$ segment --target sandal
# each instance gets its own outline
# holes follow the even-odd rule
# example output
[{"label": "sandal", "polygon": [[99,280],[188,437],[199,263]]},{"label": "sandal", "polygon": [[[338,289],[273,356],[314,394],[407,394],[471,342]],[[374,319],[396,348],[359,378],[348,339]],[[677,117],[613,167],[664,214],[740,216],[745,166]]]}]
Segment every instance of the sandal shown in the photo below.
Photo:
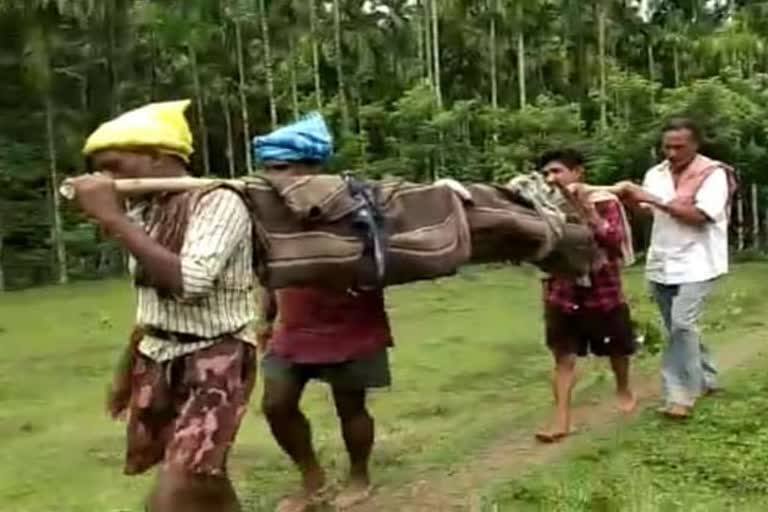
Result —
[{"label": "sandal", "polygon": [[691,418],[691,407],[686,406],[678,404],[671,404],[661,408],[658,412],[664,416],[669,419],[678,420],[685,420]]}]

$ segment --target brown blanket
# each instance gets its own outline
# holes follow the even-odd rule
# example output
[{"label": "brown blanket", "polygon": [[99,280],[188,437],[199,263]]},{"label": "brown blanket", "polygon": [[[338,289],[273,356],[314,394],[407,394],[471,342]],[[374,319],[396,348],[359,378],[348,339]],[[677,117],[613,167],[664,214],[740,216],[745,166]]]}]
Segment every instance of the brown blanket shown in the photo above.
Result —
[{"label": "brown blanket", "polygon": [[376,262],[367,241],[369,233],[359,214],[365,203],[360,198],[351,196],[342,176],[312,176],[274,180],[256,179],[248,181],[245,194],[253,215],[258,275],[263,285],[272,288],[306,285],[341,287],[379,287],[451,275],[470,258],[470,238],[465,213],[458,198],[448,188],[402,182],[371,183],[370,192],[376,206],[376,223],[380,230],[383,242],[385,271],[383,282],[378,280]]},{"label": "brown blanket", "polygon": [[551,220],[544,217],[525,197],[505,187],[484,185],[467,186],[471,199],[462,201],[449,187],[396,181],[368,182],[371,197],[375,206],[376,223],[382,235],[384,270],[383,281],[377,278],[377,267],[366,225],[361,224],[360,213],[366,202],[350,193],[349,184],[340,176],[319,175],[310,177],[248,180],[244,195],[253,214],[258,276],[263,285],[273,288],[307,285],[339,287],[374,287],[400,284],[452,275],[467,262],[531,262],[546,272],[575,276],[582,275],[588,270],[595,253],[591,234],[586,226],[573,222],[566,222],[554,229]]},{"label": "brown blanket", "polygon": [[466,188],[472,193],[472,204],[466,207],[472,238],[472,262],[495,262],[504,261],[516,263],[529,262],[546,272],[577,277],[587,273],[595,254],[595,245],[589,228],[571,218],[562,225],[562,233],[556,233],[551,224],[521,197],[503,186],[472,185]]}]

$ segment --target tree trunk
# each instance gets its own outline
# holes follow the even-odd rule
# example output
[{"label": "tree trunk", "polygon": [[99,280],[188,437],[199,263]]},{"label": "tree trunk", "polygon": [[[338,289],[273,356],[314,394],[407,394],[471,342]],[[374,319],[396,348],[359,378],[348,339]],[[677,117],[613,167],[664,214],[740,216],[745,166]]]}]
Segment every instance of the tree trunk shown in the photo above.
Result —
[{"label": "tree trunk", "polygon": [[[652,43],[648,42],[647,46],[648,68],[648,75],[650,84],[653,85],[655,81],[655,57]],[[655,108],[655,95],[652,89],[650,96],[650,101],[651,109],[654,110]]]},{"label": "tree trunk", "polygon": [[114,4],[116,3],[111,1],[107,3],[107,12],[106,12],[108,28],[107,55],[107,64],[110,83],[111,99],[110,103],[112,116],[114,117],[122,111],[122,107],[120,89],[120,78],[118,68],[119,59],[116,54],[118,46],[116,20],[117,15],[114,11]]},{"label": "tree trunk", "polygon": [[494,110],[498,110],[498,94],[497,71],[497,55],[496,32],[496,9],[497,5],[495,1],[493,4],[494,10],[491,14],[489,33],[490,68],[491,80],[491,103]]},{"label": "tree trunk", "polygon": [[673,56],[674,78],[674,86],[677,87],[680,85],[681,78],[680,71],[679,52],[676,44],[673,48]]},{"label": "tree trunk", "polygon": [[205,118],[203,92],[200,81],[199,70],[196,51],[190,44],[188,49],[192,71],[193,84],[196,109],[196,114],[200,140],[201,142],[201,157],[203,165],[204,175],[208,177],[211,173],[208,133]]},{"label": "tree trunk", "polygon": [[159,84],[157,69],[157,61],[159,53],[157,41],[157,37],[153,29],[150,33],[150,100],[155,102],[158,97],[158,82]]},{"label": "tree trunk", "polygon": [[220,96],[221,107],[224,117],[226,133],[226,149],[225,151],[228,165],[229,175],[230,178],[234,178],[236,174],[234,150],[234,144],[232,120],[228,98],[225,94]]},{"label": "tree trunk", "polygon": [[346,95],[346,85],[343,70],[342,59],[341,16],[339,2],[341,0],[333,0],[334,32],[334,36],[336,56],[335,60],[338,84],[338,101],[342,122],[342,132],[345,136],[350,133],[351,127]]},{"label": "tree trunk", "polygon": [[[764,237],[763,249],[765,250],[768,246],[768,205],[766,205],[764,212],[764,217],[763,221],[764,221],[763,227]],[[0,268],[0,271],[2,271],[2,268]]]},{"label": "tree trunk", "polygon": [[422,21],[423,17],[422,14],[421,3],[417,0],[416,7],[416,15],[414,16],[417,45],[417,55],[419,66],[420,76],[423,77],[427,75],[425,67],[425,48],[423,36]]},{"label": "tree trunk", "polygon": [[293,36],[290,36],[289,43],[289,54],[290,61],[289,66],[291,86],[291,91],[292,107],[294,119],[298,119],[300,115],[299,95],[298,90],[296,66],[296,57],[295,44]]},{"label": "tree trunk", "polygon": [[425,63],[427,70],[427,75],[430,86],[434,89],[434,73],[432,44],[431,29],[431,0],[424,0],[423,10],[424,22],[424,27],[423,31],[425,54]]},{"label": "tree trunk", "polygon": [[368,153],[369,141],[368,134],[366,130],[366,126],[363,117],[359,115],[361,111],[358,104],[357,113],[358,111],[358,121],[360,141],[361,159],[361,165],[363,172],[367,174],[369,167],[369,151]]},{"label": "tree trunk", "polygon": [[751,204],[752,226],[752,247],[755,249],[759,249],[760,243],[760,225],[759,220],[758,197],[758,188],[756,183],[752,183],[750,187],[751,191]]},{"label": "tree trunk", "polygon": [[246,88],[244,59],[241,28],[239,20],[235,19],[234,22],[236,38],[237,61],[238,67],[240,104],[243,129],[244,157],[246,168],[245,173],[249,174],[253,171],[253,167],[250,144],[250,131]]},{"label": "tree trunk", "polygon": [[[424,37],[424,46],[425,64],[427,72],[427,77],[429,86],[433,93],[435,88],[434,77],[434,72],[431,28],[432,24],[431,5],[431,0],[423,0],[423,3],[421,4],[423,17],[423,30],[419,37]],[[430,153],[424,160],[424,164],[427,172],[427,179],[434,177],[436,173],[434,169],[435,161],[434,155]],[[398,157],[402,158],[402,149],[400,148]]]},{"label": "tree trunk", "polygon": [[319,111],[322,107],[323,103],[322,95],[320,69],[319,47],[318,43],[317,22],[317,17],[315,0],[309,0],[310,27],[312,42],[312,54],[313,62],[314,82],[316,106]]},{"label": "tree trunk", "polygon": [[598,54],[600,74],[600,96],[599,100],[600,104],[600,128],[604,132],[608,129],[607,110],[607,82],[606,59],[606,19],[607,15],[606,8],[604,4],[604,0],[598,0],[597,4],[598,38]]},{"label": "tree trunk", "polygon": [[266,81],[269,103],[271,127],[275,129],[278,123],[277,110],[275,94],[273,70],[273,65],[271,57],[271,47],[268,18],[264,0],[259,0],[258,4],[263,44],[264,54]]},{"label": "tree trunk", "polygon": [[0,219],[0,292],[4,292],[6,290],[6,286],[4,270],[3,263],[3,250],[4,234],[2,231],[2,222]]},{"label": "tree trunk", "polygon": [[646,48],[647,52],[648,66],[648,79],[652,84],[655,80],[655,57],[653,47],[651,42],[648,42]]},{"label": "tree trunk", "polygon": [[520,109],[526,107],[527,103],[526,80],[526,68],[525,45],[525,38],[523,30],[523,18],[524,14],[522,2],[517,2],[517,16],[518,22],[517,33],[517,61],[519,100]]},{"label": "tree trunk", "polygon": [[[434,87],[437,111],[443,110],[443,102],[441,84],[441,71],[440,54],[439,31],[439,13],[437,0],[431,0],[432,30],[432,42],[434,73]],[[441,130],[438,134],[438,158],[439,163],[438,168],[434,169],[433,179],[438,179],[445,166],[444,141],[444,135]]]},{"label": "tree trunk", "polygon": [[60,207],[60,197],[58,191],[58,177],[57,173],[58,159],[55,141],[54,118],[54,109],[52,99],[49,93],[45,99],[45,109],[46,133],[49,161],[49,180],[51,203],[51,212],[53,221],[51,228],[51,237],[54,247],[56,257],[57,273],[59,284],[66,284],[68,280],[66,249],[64,244],[63,235],[63,226]]},{"label": "tree trunk", "polygon": [[740,190],[736,196],[736,227],[737,249],[739,251],[743,251],[745,247],[744,230],[744,207],[743,194]]},{"label": "tree trunk", "polygon": [[443,109],[443,102],[441,86],[441,73],[440,54],[439,31],[439,14],[437,0],[431,0],[432,28],[432,35],[433,41],[432,46],[433,52],[434,72],[435,94],[438,111]]}]

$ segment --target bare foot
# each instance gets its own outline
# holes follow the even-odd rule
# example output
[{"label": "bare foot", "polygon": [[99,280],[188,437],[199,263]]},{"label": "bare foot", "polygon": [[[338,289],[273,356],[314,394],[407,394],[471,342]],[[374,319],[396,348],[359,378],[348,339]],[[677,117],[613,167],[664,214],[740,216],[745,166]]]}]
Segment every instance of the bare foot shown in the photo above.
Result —
[{"label": "bare foot", "polygon": [[542,430],[535,433],[535,437],[539,442],[549,444],[558,442],[572,433],[570,425],[566,424],[555,424],[555,426],[549,429]]},{"label": "bare foot", "polygon": [[322,502],[327,498],[328,488],[326,484],[325,472],[321,469],[317,470],[308,472],[303,478],[303,489],[295,494],[283,498],[278,504],[275,512],[307,512],[315,505]]},{"label": "bare foot", "polygon": [[619,411],[623,413],[628,414],[634,411],[637,405],[637,400],[635,394],[630,390],[626,390],[617,392],[618,407]]},{"label": "bare foot", "polygon": [[305,493],[301,492],[294,495],[283,498],[278,504],[275,512],[306,512],[310,510],[313,505],[313,501]]},{"label": "bare foot", "polygon": [[540,431],[535,434],[535,438],[540,442],[545,444],[549,444],[559,442],[570,434],[570,432]]},{"label": "bare foot", "polygon": [[373,491],[373,487],[368,479],[359,479],[351,479],[339,494],[333,501],[333,506],[338,510],[345,510],[368,500],[371,496]]}]

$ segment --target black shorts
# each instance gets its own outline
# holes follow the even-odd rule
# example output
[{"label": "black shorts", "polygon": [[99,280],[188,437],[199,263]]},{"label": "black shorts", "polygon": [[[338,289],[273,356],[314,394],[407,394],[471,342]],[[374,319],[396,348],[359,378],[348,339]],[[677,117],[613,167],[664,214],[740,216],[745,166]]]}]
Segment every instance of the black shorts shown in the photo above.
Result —
[{"label": "black shorts", "polygon": [[636,341],[630,315],[629,308],[625,303],[607,312],[596,310],[582,309],[572,312],[565,312],[561,309],[547,304],[545,309],[546,343],[552,352],[559,355],[566,355],[573,354],[584,357],[590,352],[597,356],[630,356],[636,351]]},{"label": "black shorts", "polygon": [[388,349],[383,348],[368,356],[340,363],[326,364],[303,364],[295,363],[268,350],[262,359],[262,367],[265,378],[276,380],[289,380],[301,385],[305,384],[310,380],[320,380],[330,384],[333,388],[351,390],[390,387],[391,379]]}]

